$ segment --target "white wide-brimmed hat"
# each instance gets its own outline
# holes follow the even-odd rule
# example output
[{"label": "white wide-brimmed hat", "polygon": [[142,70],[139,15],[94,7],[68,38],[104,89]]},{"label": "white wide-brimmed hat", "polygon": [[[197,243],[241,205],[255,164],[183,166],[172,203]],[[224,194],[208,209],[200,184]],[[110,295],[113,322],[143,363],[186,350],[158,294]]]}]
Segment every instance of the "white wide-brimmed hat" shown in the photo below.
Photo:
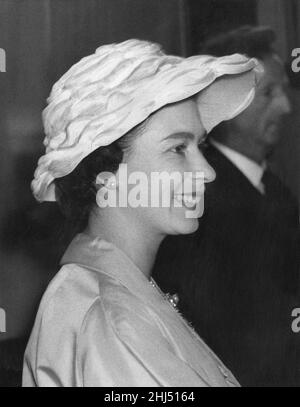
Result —
[{"label": "white wide-brimmed hat", "polygon": [[93,54],[82,59],[68,70],[55,84],[48,99],[48,104],[43,113],[43,121],[46,136],[44,140],[46,151],[39,161],[32,183],[32,189],[37,201],[55,201],[55,190],[53,181],[57,178],[65,176],[72,172],[83,159],[99,147],[109,145],[146,119],[151,114],[167,104],[174,103],[196,95],[201,119],[207,133],[220,122],[233,118],[245,109],[253,99],[255,86],[262,70],[257,61],[238,54],[219,58],[208,56],[195,56],[187,58],[166,55],[158,44],[138,40],[129,40],[124,42],[102,46]]}]

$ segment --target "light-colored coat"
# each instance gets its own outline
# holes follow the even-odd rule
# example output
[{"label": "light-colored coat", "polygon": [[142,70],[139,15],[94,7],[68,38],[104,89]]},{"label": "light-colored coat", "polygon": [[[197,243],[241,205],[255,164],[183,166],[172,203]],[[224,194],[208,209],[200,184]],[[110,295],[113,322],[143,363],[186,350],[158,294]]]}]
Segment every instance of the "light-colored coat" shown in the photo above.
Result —
[{"label": "light-colored coat", "polygon": [[92,240],[86,235],[80,234],[71,243],[62,260],[63,266],[49,286],[41,302],[32,333],[25,354],[23,376],[23,386],[109,386],[177,386],[239,386],[233,376],[197,335],[179,313],[157,288],[153,287],[145,275],[138,269],[126,255],[110,243],[99,239]]}]

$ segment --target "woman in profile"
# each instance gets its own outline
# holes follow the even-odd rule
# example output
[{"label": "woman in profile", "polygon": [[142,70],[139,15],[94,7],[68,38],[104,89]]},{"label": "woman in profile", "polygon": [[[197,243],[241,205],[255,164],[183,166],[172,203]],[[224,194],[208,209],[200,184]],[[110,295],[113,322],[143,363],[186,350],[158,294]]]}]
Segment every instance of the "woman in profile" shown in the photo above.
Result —
[{"label": "woman in profile", "polygon": [[[39,161],[32,187],[35,197],[40,201],[57,201],[76,234],[61,261],[62,266],[43,296],[25,355],[23,377],[23,386],[238,386],[236,380],[176,310],[176,296],[163,294],[151,278],[151,271],[159,245],[166,235],[193,233],[197,228],[203,205],[203,183],[213,181],[215,174],[201,153],[206,135],[215,125],[240,113],[251,102],[259,70],[256,61],[237,55],[220,58],[198,56],[185,59],[167,55],[155,44],[137,40],[131,40],[121,43],[102,46],[94,54],[79,61],[54,85],[43,115],[46,153]],[[168,193],[167,204],[152,205],[151,197],[159,194],[150,181],[155,174],[178,175],[163,194]],[[140,184],[135,185],[139,175]]]}]

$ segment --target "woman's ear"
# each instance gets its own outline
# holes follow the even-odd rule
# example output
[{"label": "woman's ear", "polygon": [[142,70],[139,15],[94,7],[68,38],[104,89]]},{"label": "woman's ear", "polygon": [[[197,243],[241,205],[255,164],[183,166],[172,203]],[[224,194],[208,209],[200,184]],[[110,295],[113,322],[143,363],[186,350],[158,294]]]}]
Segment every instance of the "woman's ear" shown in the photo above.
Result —
[{"label": "woman's ear", "polygon": [[110,207],[117,207],[117,190],[118,184],[116,175],[110,172],[102,172],[97,175],[96,181],[96,186],[100,185],[96,195],[96,201],[97,205],[101,208]]}]

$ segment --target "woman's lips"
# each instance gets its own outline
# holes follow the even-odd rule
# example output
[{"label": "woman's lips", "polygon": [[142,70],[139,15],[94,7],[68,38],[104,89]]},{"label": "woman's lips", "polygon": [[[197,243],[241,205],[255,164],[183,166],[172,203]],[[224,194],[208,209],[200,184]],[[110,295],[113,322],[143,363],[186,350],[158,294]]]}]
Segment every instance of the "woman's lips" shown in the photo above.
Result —
[{"label": "woman's lips", "polygon": [[200,193],[184,194],[175,194],[174,196],[174,200],[178,203],[180,207],[183,206],[188,209],[193,210],[199,203],[203,195],[204,190],[203,192],[202,190],[200,195]]}]

